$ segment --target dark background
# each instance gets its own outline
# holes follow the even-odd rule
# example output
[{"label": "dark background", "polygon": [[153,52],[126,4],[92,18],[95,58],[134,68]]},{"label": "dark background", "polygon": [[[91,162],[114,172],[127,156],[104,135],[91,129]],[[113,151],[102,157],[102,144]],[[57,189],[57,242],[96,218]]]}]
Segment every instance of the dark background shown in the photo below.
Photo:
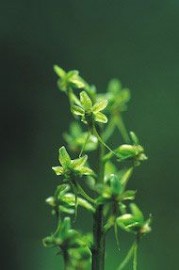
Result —
[{"label": "dark background", "polygon": [[[56,77],[52,69],[53,64],[57,63],[66,69],[78,69],[86,80],[95,84],[100,91],[104,91],[109,79],[113,77],[119,77],[124,85],[131,89],[132,97],[128,112],[124,116],[128,129],[136,131],[146,148],[149,160],[136,170],[132,185],[138,189],[137,201],[147,215],[150,211],[154,217],[152,233],[142,241],[139,253],[139,270],[163,270],[178,269],[179,213],[179,203],[178,196],[179,184],[178,160],[179,138],[178,115],[179,79],[179,1],[175,0],[140,0],[58,1],[16,0],[12,1],[1,1],[0,45],[1,67],[1,96],[0,101],[1,145],[1,165],[2,169],[1,186],[1,221],[0,225],[1,239],[1,270],[37,270],[62,269],[61,258],[55,255],[55,250],[42,248],[41,239],[53,230],[53,223],[48,208],[44,203],[44,199],[53,193],[57,180],[50,167],[57,164],[57,155],[58,149],[63,143],[62,133],[67,129],[71,118],[66,98],[56,88]],[[108,249],[106,261],[106,270],[115,269],[131,242],[130,238],[121,235],[121,254],[117,249],[113,234],[108,237]],[[87,231],[89,220],[85,218],[82,221],[82,229]]]}]

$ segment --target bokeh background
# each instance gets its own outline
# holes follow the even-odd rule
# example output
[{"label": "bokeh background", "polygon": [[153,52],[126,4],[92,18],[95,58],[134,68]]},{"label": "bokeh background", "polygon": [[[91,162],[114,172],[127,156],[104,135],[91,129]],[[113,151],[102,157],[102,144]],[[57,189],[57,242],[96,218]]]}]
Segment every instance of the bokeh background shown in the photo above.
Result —
[{"label": "bokeh background", "polygon": [[[1,240],[1,270],[36,270],[63,269],[61,258],[52,250],[43,248],[41,239],[53,231],[54,225],[48,208],[44,203],[44,199],[52,194],[58,180],[51,170],[51,166],[57,164],[57,155],[58,149],[63,143],[62,133],[68,129],[69,122],[72,118],[69,112],[66,98],[56,88],[56,76],[51,68],[55,62],[66,69],[79,69],[83,77],[88,81],[95,84],[100,92],[105,90],[109,78],[119,77],[124,85],[131,89],[132,97],[128,112],[124,116],[128,129],[136,131],[145,147],[149,158],[135,173],[132,186],[138,189],[137,201],[147,215],[150,211],[153,215],[153,232],[142,241],[139,254],[139,270],[177,270],[179,263],[178,251],[179,235],[179,173],[178,169],[179,129],[178,125],[179,73],[179,1],[175,0],[117,0],[97,0],[35,1],[19,0],[9,1],[1,0],[0,46],[1,66],[0,130],[1,138],[1,170],[3,175],[1,179],[1,220],[0,224]],[[131,242],[129,237],[121,236],[121,252],[118,251],[112,232],[108,238],[108,250],[106,260],[106,270],[116,269],[120,259],[128,248]],[[88,228],[90,222],[84,215],[81,226],[84,231]]]}]

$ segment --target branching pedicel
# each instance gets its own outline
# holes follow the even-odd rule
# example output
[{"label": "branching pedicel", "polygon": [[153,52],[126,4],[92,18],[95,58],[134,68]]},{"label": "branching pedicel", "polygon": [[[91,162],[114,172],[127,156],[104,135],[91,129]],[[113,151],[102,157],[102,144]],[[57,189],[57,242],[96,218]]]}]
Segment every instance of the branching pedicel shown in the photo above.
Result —
[{"label": "branching pedicel", "polygon": [[[59,176],[60,183],[57,187],[53,196],[49,197],[46,201],[52,208],[52,213],[57,217],[57,229],[53,234],[45,238],[43,242],[46,247],[57,247],[64,260],[64,270],[86,270],[91,268],[93,270],[104,270],[105,246],[105,237],[109,230],[113,228],[116,236],[117,243],[118,245],[118,228],[134,235],[134,241],[128,253],[119,266],[117,270],[122,270],[132,259],[133,263],[133,270],[137,270],[137,250],[139,242],[142,236],[150,232],[151,217],[145,220],[142,212],[135,203],[131,203],[135,198],[136,191],[127,189],[127,184],[132,174],[135,167],[140,165],[142,161],[147,159],[143,148],[134,132],[128,133],[122,119],[121,113],[127,109],[127,104],[130,98],[130,91],[122,87],[119,81],[115,79],[110,81],[106,93],[100,94],[97,93],[95,87],[90,85],[80,77],[78,71],[72,71],[66,72],[61,68],[55,65],[54,69],[59,78],[58,83],[59,89],[65,93],[69,99],[71,112],[77,122],[72,123],[70,127],[70,132],[64,134],[64,138],[67,144],[68,150],[63,146],[59,149],[59,161],[60,165],[52,168],[56,175]],[[72,228],[71,221],[79,218],[77,212],[78,207],[84,207],[93,219],[93,225],[92,232],[86,235]],[[119,131],[119,141],[125,144],[117,145],[114,150],[109,146],[108,141],[112,139],[115,129]],[[84,153],[89,152],[89,157],[93,151],[96,151],[97,160],[93,161],[91,156],[91,167],[88,156]],[[72,159],[68,152],[70,152],[76,159]],[[83,132],[83,125],[85,129]]]}]

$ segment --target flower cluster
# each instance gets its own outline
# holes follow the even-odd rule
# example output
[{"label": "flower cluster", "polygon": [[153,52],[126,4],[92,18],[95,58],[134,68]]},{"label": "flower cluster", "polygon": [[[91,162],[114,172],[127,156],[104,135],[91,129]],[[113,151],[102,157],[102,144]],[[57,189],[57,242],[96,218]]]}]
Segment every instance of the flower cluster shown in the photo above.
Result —
[{"label": "flower cluster", "polygon": [[129,177],[130,177],[132,170],[133,169],[129,169],[129,170],[123,172],[123,173],[120,177],[114,174],[111,174],[106,181],[107,182],[103,185],[99,185],[98,190],[100,194],[97,201],[99,204],[103,204],[110,203],[110,202],[119,204],[120,203],[123,201],[128,200],[132,200],[136,197],[135,196],[136,191],[130,190],[126,190],[126,185]]},{"label": "flower cluster", "polygon": [[[91,86],[80,77],[78,71],[74,70],[67,72],[58,66],[53,67],[58,77],[58,86],[62,92],[64,92],[69,100],[70,108],[75,120],[82,120],[77,123],[73,122],[70,127],[69,132],[64,134],[64,138],[67,144],[68,152],[64,146],[60,147],[59,152],[59,165],[52,168],[55,173],[62,181],[56,188],[54,194],[46,199],[46,203],[51,207],[53,213],[57,218],[57,230],[49,236],[43,239],[43,244],[47,247],[57,247],[64,258],[65,269],[70,270],[88,270],[91,263],[93,270],[104,270],[105,246],[105,238],[109,230],[113,227],[118,246],[119,245],[118,234],[119,228],[126,232],[133,233],[135,237],[133,244],[126,257],[120,265],[118,269],[123,270],[133,256],[133,270],[136,270],[137,250],[138,241],[143,235],[148,234],[151,230],[151,216],[146,220],[142,212],[134,202],[136,195],[136,190],[128,189],[128,183],[132,176],[136,166],[139,166],[143,161],[147,159],[144,149],[135,133],[133,132],[128,133],[122,118],[122,112],[126,110],[130,95],[129,89],[123,88],[120,82],[115,79],[111,80],[107,88],[107,93],[97,94],[95,86]],[[90,213],[93,220],[93,235],[89,234],[83,234],[71,226],[71,217],[76,221],[80,214],[76,212],[78,206],[82,207],[86,212]],[[115,129],[121,134],[117,137],[116,146],[113,136]],[[76,89],[80,90],[76,95]],[[111,145],[107,144],[109,139]],[[70,158],[74,155],[75,159]]]},{"label": "flower cluster", "polygon": [[68,145],[71,151],[76,152],[80,152],[80,151],[85,145],[85,151],[93,151],[97,148],[98,144],[98,140],[97,137],[92,134],[88,132],[83,132],[81,127],[77,123],[73,122],[70,126],[70,128],[69,133],[65,133],[64,136],[64,138]]},{"label": "flower cluster", "polygon": [[[61,253],[66,255],[65,256],[68,260],[68,269],[85,269],[90,262],[91,253],[90,248],[92,240],[90,235],[83,236],[77,231],[71,228],[71,221],[69,217],[65,217],[59,224],[55,233],[43,239],[43,243],[45,247],[57,247],[59,248]],[[80,267],[83,266],[83,268]]]},{"label": "flower cluster", "polygon": [[62,91],[67,92],[69,89],[78,88],[80,89],[85,87],[85,83],[83,79],[79,76],[79,72],[75,70],[67,72],[66,72],[60,67],[56,65],[55,64],[54,69],[59,78],[57,82],[57,83],[59,87]]},{"label": "flower cluster", "polygon": [[52,167],[52,168],[56,174],[57,175],[63,175],[65,180],[69,180],[73,178],[73,177],[87,175],[92,175],[95,173],[89,168],[84,166],[87,160],[87,155],[83,156],[83,157],[72,160],[69,155],[64,146],[59,149],[59,161],[61,165],[62,166],[58,166]]},{"label": "flower cluster", "polygon": [[76,204],[94,213],[95,212],[95,208],[86,200],[85,199],[78,196],[77,199],[73,193],[69,192],[70,190],[70,186],[67,184],[62,184],[58,186],[55,192],[54,196],[49,197],[46,199],[46,203],[51,206],[53,210],[52,213],[58,215],[59,213],[74,214],[75,214],[75,206]]},{"label": "flower cluster", "polygon": [[139,237],[140,237],[150,232],[151,230],[150,223],[151,225],[151,217],[148,218],[150,219],[145,220],[143,214],[136,204],[132,203],[133,204],[130,204],[131,213],[126,213],[123,215],[117,218],[117,224],[123,229],[128,232],[131,232],[135,234]]},{"label": "flower cluster", "polygon": [[82,91],[80,94],[80,104],[74,105],[72,108],[73,115],[74,114],[82,117],[81,118],[81,119],[84,123],[89,125],[90,126],[94,125],[95,120],[97,122],[105,123],[108,121],[107,118],[101,111],[105,109],[107,105],[107,100],[102,100],[94,104],[88,95],[85,91]]}]

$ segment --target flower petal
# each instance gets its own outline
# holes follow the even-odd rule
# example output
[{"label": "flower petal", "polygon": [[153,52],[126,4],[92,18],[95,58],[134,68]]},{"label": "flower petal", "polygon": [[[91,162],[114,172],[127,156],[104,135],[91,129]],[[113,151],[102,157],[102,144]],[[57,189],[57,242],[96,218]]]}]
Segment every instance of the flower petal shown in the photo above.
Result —
[{"label": "flower petal", "polygon": [[96,113],[105,109],[108,103],[108,101],[106,100],[102,100],[94,104],[93,108],[93,112]]},{"label": "flower petal", "polygon": [[73,114],[81,116],[84,115],[84,111],[83,108],[82,108],[78,106],[74,105],[71,107],[71,111]]},{"label": "flower petal", "polygon": [[71,163],[71,159],[67,151],[66,152],[66,148],[64,146],[60,148],[59,151],[59,161],[63,168],[67,168],[69,167]]},{"label": "flower petal", "polygon": [[52,167],[52,169],[56,174],[57,175],[63,175],[64,171],[63,167],[59,166],[55,166],[57,167]]},{"label": "flower petal", "polygon": [[54,65],[54,70],[59,77],[62,78],[66,75],[66,73],[62,68],[57,65]]},{"label": "flower petal", "polygon": [[130,204],[131,211],[136,221],[142,223],[144,222],[144,218],[143,214],[139,208],[138,208],[136,204],[132,203],[133,204]]},{"label": "flower petal", "polygon": [[84,91],[83,90],[80,94],[80,99],[81,103],[85,110],[88,110],[92,108],[92,102],[90,98],[86,92]]},{"label": "flower petal", "polygon": [[88,155],[84,155],[84,156],[74,160],[72,160],[72,166],[74,169],[78,169],[79,167],[79,170],[82,166],[83,168],[83,166],[86,162],[88,157],[86,156]]},{"label": "flower petal", "polygon": [[75,86],[73,87],[80,88],[84,88],[85,87],[85,83],[83,82],[82,78],[79,77],[81,76],[75,75],[70,78],[70,83],[71,83]]},{"label": "flower petal", "polygon": [[106,116],[102,113],[101,112],[97,112],[95,115],[95,121],[105,123],[107,123],[108,120]]},{"label": "flower petal", "polygon": [[94,174],[93,170],[87,167],[82,167],[79,171],[81,175],[94,175]]}]

